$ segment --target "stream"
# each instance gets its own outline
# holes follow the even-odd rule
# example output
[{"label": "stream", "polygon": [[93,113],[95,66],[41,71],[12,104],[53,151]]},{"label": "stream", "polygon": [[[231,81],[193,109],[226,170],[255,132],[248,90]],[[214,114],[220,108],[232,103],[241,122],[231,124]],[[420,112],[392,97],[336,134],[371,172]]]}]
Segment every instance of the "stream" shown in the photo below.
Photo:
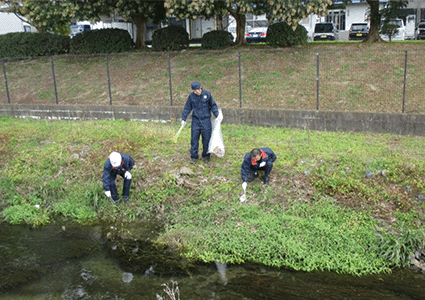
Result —
[{"label": "stream", "polygon": [[178,286],[181,300],[218,299],[234,300],[253,299],[383,299],[425,299],[425,274],[406,270],[397,270],[390,274],[373,275],[359,277],[328,272],[299,272],[282,269],[275,269],[253,264],[229,265],[220,263],[206,264],[188,264],[170,249],[157,249],[149,242],[156,234],[157,227],[140,224],[134,225],[146,231],[146,240],[129,239],[113,239],[116,228],[109,225],[99,225],[85,226],[74,224],[53,224],[37,228],[0,223],[0,300],[49,299],[144,299],[157,300],[157,293],[165,300],[172,299],[163,291],[165,283],[169,287]]}]

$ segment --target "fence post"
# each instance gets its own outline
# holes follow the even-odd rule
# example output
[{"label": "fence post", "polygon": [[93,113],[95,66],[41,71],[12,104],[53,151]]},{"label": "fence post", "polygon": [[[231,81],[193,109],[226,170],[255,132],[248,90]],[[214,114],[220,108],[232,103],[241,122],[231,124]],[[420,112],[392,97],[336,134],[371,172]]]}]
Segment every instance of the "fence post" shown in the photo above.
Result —
[{"label": "fence post", "polygon": [[54,63],[54,58],[52,55],[51,60],[51,65],[53,81],[54,86],[55,98],[56,104],[58,104],[58,100],[57,87],[55,76]]},{"label": "fence post", "polygon": [[408,53],[406,49],[405,53],[405,57],[404,74],[404,79],[403,94],[402,111],[402,113],[405,113],[405,102],[406,86],[407,70],[407,59]]},{"label": "fence post", "polygon": [[107,80],[108,85],[109,101],[110,105],[112,105],[111,87],[110,81],[109,66],[109,54],[106,54],[106,64]]},{"label": "fence post", "polygon": [[6,73],[5,64],[4,60],[2,60],[2,66],[4,77],[5,85],[6,89],[6,93],[8,101],[8,104],[10,104],[10,97],[8,87],[8,85]]},{"label": "fence post", "polygon": [[316,106],[316,110],[319,110],[319,90],[320,92],[319,85],[319,73],[320,75],[319,70],[319,53],[317,53],[317,64],[316,62],[317,66],[316,79],[316,85],[317,89],[316,94],[317,92]]},{"label": "fence post", "polygon": [[242,108],[242,85],[241,87],[242,82],[241,77],[241,61],[240,52],[238,52],[238,59],[239,75],[239,94],[240,104],[240,108]]},{"label": "fence post", "polygon": [[170,54],[171,53],[167,52],[168,69],[169,79],[169,83],[170,99],[170,106],[173,106],[172,93],[172,80],[171,67],[170,58]]}]

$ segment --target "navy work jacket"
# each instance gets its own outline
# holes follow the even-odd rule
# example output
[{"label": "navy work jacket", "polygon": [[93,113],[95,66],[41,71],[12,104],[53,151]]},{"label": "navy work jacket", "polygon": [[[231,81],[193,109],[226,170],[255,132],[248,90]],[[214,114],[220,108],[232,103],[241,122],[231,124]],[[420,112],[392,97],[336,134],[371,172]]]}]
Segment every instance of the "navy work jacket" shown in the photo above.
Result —
[{"label": "navy work jacket", "polygon": [[113,167],[111,163],[109,157],[104,164],[102,181],[104,190],[106,191],[111,190],[111,186],[115,181],[116,175],[119,175],[124,176],[124,175],[126,171],[131,171],[133,167],[135,162],[134,161],[128,154],[120,153],[122,158],[121,165],[120,167]]},{"label": "navy work jacket", "polygon": [[197,95],[193,92],[190,93],[187,100],[182,113],[182,120],[185,121],[192,110],[193,110],[192,115],[192,119],[194,118],[200,120],[211,119],[211,111],[217,118],[219,113],[218,108],[212,97],[211,93],[203,89],[201,95]]},{"label": "navy work jacket", "polygon": [[260,161],[256,162],[252,157],[251,159],[251,154],[250,152],[246,154],[245,153],[243,164],[242,162],[241,171],[241,176],[243,181],[247,181],[248,179],[249,174],[259,170],[260,169],[259,165],[262,161],[267,163],[269,161],[274,162],[277,158],[275,154],[270,148],[266,147],[264,148],[260,148],[262,157]]}]

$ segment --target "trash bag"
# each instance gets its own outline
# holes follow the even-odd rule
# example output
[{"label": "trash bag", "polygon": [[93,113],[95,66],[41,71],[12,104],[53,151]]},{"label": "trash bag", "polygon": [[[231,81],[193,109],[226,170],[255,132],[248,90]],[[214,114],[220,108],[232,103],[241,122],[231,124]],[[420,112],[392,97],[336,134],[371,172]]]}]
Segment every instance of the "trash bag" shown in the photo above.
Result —
[{"label": "trash bag", "polygon": [[220,158],[224,156],[225,152],[224,146],[221,129],[221,122],[223,118],[222,111],[220,108],[218,117],[213,120],[212,123],[212,132],[211,137],[209,142],[208,153],[211,153],[215,155]]}]

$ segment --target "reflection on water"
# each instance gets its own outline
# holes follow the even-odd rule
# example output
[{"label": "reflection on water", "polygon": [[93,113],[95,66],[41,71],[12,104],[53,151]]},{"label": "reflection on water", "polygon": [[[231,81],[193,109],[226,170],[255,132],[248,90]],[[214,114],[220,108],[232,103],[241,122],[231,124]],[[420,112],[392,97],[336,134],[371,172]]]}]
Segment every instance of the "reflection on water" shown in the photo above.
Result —
[{"label": "reflection on water", "polygon": [[123,272],[122,277],[122,281],[126,283],[130,283],[133,279],[133,274],[128,272]]},{"label": "reflection on water", "polygon": [[227,285],[228,282],[226,276],[226,269],[227,265],[228,264],[224,263],[215,262],[215,264],[219,273],[221,279],[224,285]]},{"label": "reflection on water", "polygon": [[[156,293],[169,300],[163,289],[163,283],[177,282],[181,300],[218,299],[234,300],[249,299],[298,299],[425,299],[425,275],[406,271],[396,271],[392,274],[357,277],[320,272],[310,273],[271,269],[256,265],[228,265],[224,263],[200,264],[190,270],[190,275],[161,276],[160,272],[154,272],[159,267],[152,257],[146,256],[146,267],[135,272],[124,271],[114,252],[104,241],[101,227],[78,227],[72,228],[67,225],[64,231],[60,226],[52,225],[37,229],[0,224],[0,296],[1,300],[52,299],[144,299],[156,300]],[[146,246],[141,245],[129,248],[129,252],[137,248],[137,253],[143,255]]]}]

